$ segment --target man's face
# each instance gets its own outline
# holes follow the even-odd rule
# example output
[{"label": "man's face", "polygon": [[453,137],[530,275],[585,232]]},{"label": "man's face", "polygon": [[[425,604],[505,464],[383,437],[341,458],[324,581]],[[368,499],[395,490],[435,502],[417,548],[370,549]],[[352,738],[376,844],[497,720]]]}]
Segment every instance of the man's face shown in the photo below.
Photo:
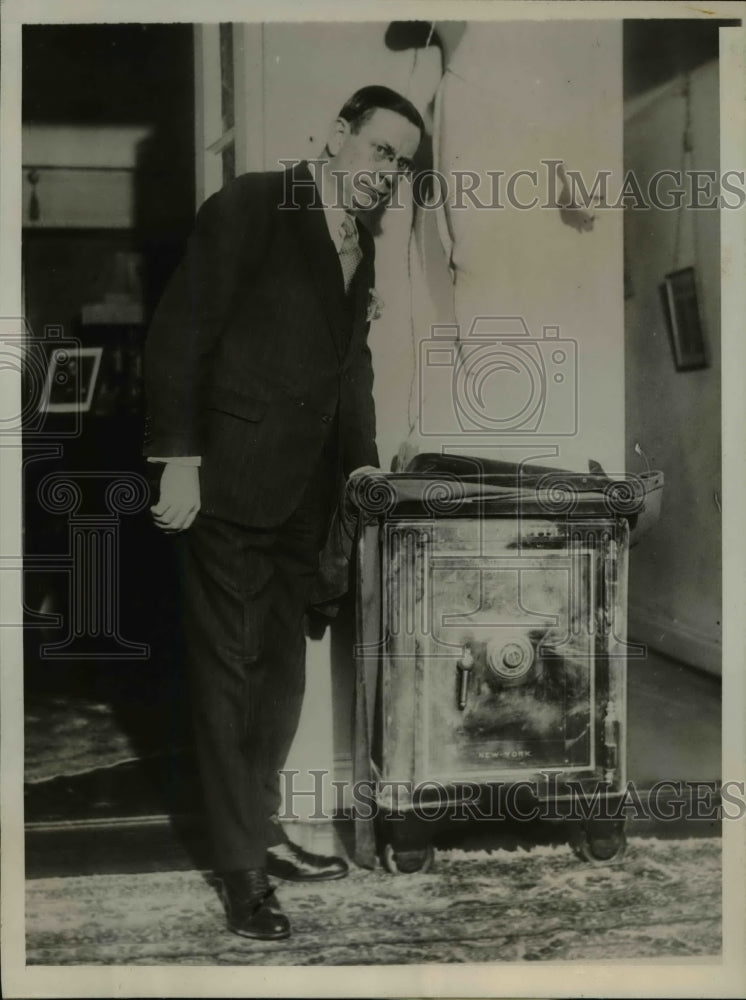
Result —
[{"label": "man's face", "polygon": [[336,119],[327,145],[332,156],[330,164],[344,207],[352,210],[376,208],[388,200],[399,178],[408,172],[420,142],[420,131],[414,124],[397,112],[378,108],[364,123],[355,134],[347,121]]}]

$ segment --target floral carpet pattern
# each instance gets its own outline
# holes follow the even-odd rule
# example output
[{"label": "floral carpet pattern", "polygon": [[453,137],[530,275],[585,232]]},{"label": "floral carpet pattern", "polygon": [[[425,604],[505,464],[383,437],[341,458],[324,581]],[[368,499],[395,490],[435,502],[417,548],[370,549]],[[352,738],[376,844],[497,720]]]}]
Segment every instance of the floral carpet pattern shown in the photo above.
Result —
[{"label": "floral carpet pattern", "polygon": [[353,869],[348,879],[317,886],[280,883],[278,895],[294,927],[291,939],[279,942],[252,941],[227,932],[220,901],[208,877],[198,871],[40,879],[27,882],[26,915],[28,965],[363,965],[429,963],[481,963],[554,960],[611,960],[719,955],[721,947],[721,841],[717,838],[681,840],[631,839],[625,859],[605,866],[580,862],[566,846],[537,846],[528,851],[441,852],[431,872],[396,876],[380,871]]}]

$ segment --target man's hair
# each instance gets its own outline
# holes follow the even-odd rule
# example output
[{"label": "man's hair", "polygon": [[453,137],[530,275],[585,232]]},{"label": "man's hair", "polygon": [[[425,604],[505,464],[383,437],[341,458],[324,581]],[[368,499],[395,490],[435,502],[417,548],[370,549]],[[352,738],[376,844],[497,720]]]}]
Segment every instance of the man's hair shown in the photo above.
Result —
[{"label": "man's hair", "polygon": [[361,128],[377,109],[389,110],[402,116],[418,128],[422,139],[425,133],[425,127],[423,119],[413,104],[406,98],[389,88],[381,85],[371,85],[362,88],[355,92],[344,104],[337,116],[349,122],[352,133],[358,133]]}]

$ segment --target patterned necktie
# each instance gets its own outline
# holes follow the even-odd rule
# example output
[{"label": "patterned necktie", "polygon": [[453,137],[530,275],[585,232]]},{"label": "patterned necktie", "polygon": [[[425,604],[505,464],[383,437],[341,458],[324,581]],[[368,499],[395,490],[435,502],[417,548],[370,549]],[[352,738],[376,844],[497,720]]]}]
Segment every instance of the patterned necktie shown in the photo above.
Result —
[{"label": "patterned necktie", "polygon": [[357,228],[355,221],[349,214],[345,212],[340,228],[343,238],[339,253],[339,257],[343,276],[345,292],[348,291],[358,265],[362,257],[362,252],[359,246]]}]

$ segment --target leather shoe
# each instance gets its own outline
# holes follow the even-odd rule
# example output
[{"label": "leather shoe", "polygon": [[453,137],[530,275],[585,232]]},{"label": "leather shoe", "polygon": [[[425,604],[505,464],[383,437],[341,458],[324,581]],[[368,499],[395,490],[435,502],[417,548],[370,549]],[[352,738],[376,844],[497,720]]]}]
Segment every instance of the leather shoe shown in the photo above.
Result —
[{"label": "leather shoe", "polygon": [[240,871],[216,873],[220,882],[221,896],[225,909],[229,929],[235,933],[246,937],[264,940],[275,940],[287,938],[290,934],[290,925],[275,896],[273,887],[269,884],[266,869],[249,869]]},{"label": "leather shoe", "polygon": [[289,841],[285,841],[267,849],[267,872],[274,877],[296,882],[314,882],[339,879],[344,877],[350,872],[347,864],[341,857],[325,856],[314,854]]}]

